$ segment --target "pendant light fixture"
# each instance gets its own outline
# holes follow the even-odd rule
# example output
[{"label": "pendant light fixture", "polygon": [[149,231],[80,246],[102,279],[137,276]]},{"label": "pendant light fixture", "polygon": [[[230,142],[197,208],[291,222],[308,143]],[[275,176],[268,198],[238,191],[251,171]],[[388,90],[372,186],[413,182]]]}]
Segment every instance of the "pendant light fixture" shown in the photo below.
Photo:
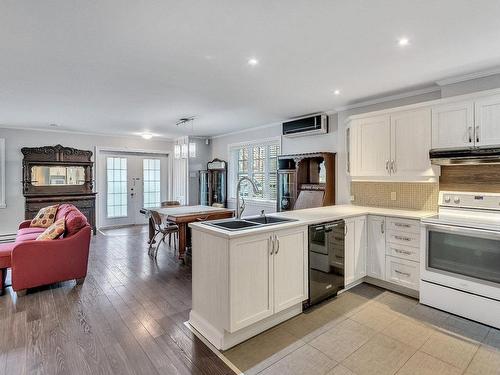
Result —
[{"label": "pendant light fixture", "polygon": [[[182,159],[192,158],[196,158],[196,142],[190,142],[186,143],[180,144],[182,145],[176,144],[174,147],[174,158],[177,159],[184,158]],[[191,124],[191,135],[194,131],[194,122],[195,116],[191,116],[189,117],[182,118],[177,121],[176,126],[183,126],[189,123]]]}]

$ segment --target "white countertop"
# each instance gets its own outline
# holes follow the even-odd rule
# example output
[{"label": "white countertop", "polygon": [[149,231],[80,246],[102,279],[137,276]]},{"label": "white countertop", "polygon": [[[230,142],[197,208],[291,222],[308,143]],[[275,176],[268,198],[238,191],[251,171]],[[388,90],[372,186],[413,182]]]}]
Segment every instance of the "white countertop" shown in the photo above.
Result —
[{"label": "white countertop", "polygon": [[233,238],[250,235],[300,226],[314,224],[341,219],[357,216],[368,215],[378,215],[420,220],[422,218],[434,215],[437,212],[415,210],[395,209],[372,207],[349,205],[337,205],[323,207],[268,214],[267,216],[274,216],[295,219],[295,221],[278,224],[261,226],[249,229],[232,231],[200,223],[194,223],[188,224],[191,228],[215,235],[220,237]]}]

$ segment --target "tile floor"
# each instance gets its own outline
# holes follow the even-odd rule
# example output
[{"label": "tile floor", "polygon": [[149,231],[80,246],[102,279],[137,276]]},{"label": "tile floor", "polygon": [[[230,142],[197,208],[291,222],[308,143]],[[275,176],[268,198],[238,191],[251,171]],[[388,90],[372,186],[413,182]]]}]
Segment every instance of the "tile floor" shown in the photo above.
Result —
[{"label": "tile floor", "polygon": [[500,374],[500,331],[420,304],[416,300],[366,284],[362,284],[319,306],[249,340],[223,353],[226,358],[245,374],[280,375],[321,375],[436,374]]}]

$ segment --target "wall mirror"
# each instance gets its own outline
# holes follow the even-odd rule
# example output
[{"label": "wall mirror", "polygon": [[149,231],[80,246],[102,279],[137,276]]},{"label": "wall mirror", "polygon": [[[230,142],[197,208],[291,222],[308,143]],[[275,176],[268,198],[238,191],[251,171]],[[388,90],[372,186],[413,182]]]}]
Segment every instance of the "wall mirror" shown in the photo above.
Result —
[{"label": "wall mirror", "polygon": [[46,166],[39,165],[31,167],[31,184],[35,186],[51,186],[56,185],[60,186],[67,185],[83,185],[85,182],[85,170],[83,166]]}]

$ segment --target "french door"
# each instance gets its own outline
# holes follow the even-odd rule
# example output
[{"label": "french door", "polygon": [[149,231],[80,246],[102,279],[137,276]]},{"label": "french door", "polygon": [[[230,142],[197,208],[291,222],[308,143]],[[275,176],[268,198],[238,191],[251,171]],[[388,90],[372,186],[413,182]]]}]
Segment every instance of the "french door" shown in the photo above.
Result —
[{"label": "french door", "polygon": [[135,154],[102,152],[100,160],[99,176],[101,180],[99,196],[100,205],[100,227],[119,226],[126,225],[143,224],[147,222],[145,216],[139,212],[141,208],[159,207],[162,201],[166,200],[167,194],[167,157],[159,154]]}]

